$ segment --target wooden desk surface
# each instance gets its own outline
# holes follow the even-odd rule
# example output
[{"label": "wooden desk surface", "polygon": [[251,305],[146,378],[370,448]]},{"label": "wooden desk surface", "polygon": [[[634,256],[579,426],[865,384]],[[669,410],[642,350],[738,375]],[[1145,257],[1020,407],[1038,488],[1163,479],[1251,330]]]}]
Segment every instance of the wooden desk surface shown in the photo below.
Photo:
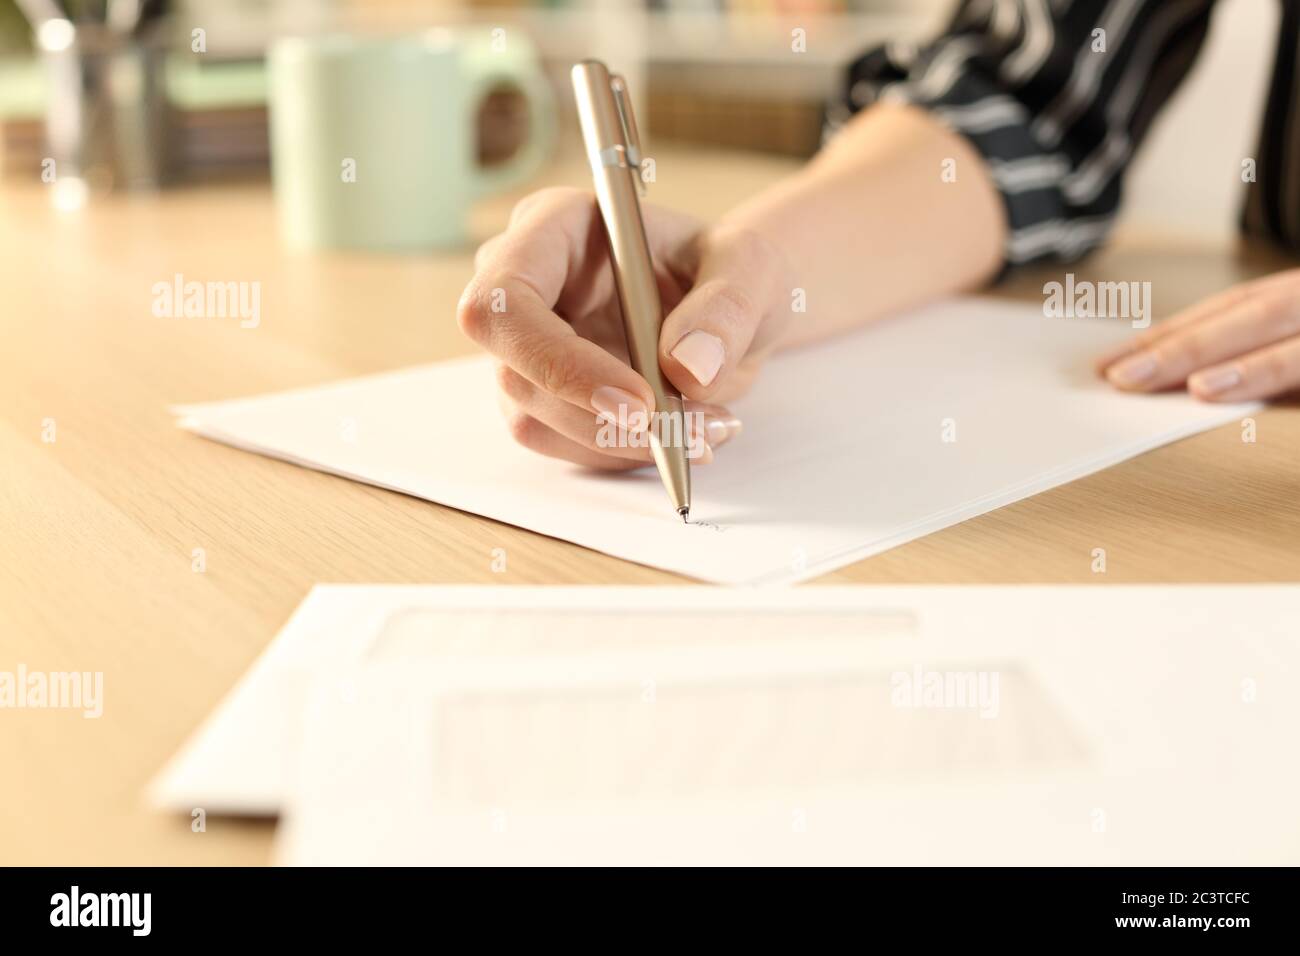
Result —
[{"label": "wooden desk surface", "polygon": [[[472,248],[436,255],[291,255],[278,246],[265,183],[178,191],[159,198],[105,200],[75,214],[54,212],[40,187],[0,189],[0,260],[5,267],[0,351],[0,669],[104,671],[105,714],[98,720],[52,710],[0,710],[0,762],[8,782],[0,815],[0,863],[255,863],[267,860],[271,824],[209,818],[206,833],[191,833],[189,821],[150,813],[143,805],[141,788],[237,680],[315,582],[579,583],[670,584],[681,579],[471,515],[245,453],[176,430],[168,404],[255,394],[467,353],[453,320],[453,306],[471,271]],[[1104,582],[1090,570],[1092,548],[1108,550],[1105,581],[1300,581],[1300,410],[1284,405],[1258,414],[1258,441],[1243,444],[1237,425],[1220,428],[828,575],[824,582]],[[1161,316],[1233,281],[1287,264],[1262,250],[1184,247],[1131,237],[1073,269],[1080,278],[1150,279]],[[792,167],[785,160],[664,152],[655,200],[711,218]],[[262,282],[262,322],[242,330],[234,320],[156,318],[151,314],[152,285],[177,273],[189,279]],[[473,231],[480,240],[503,225],[514,197],[500,197],[477,208]],[[1045,271],[1021,276],[998,292],[1040,302]],[[552,180],[581,183],[578,163],[557,165]],[[491,551],[507,548],[508,573],[491,572]],[[206,572],[190,570],[195,547],[206,551]],[[41,440],[46,418],[55,422],[55,442]]]}]

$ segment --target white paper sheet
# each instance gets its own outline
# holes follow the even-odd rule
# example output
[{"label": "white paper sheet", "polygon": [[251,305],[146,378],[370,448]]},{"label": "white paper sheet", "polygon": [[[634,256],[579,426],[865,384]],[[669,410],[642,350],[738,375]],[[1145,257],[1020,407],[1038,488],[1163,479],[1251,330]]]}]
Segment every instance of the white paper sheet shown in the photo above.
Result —
[{"label": "white paper sheet", "polygon": [[[1292,586],[1146,587],[888,587],[776,589],[325,586],[315,589],[266,653],[154,786],[154,801],[172,809],[288,813],[276,853],[286,863],[537,862],[742,862],[1278,864],[1300,860],[1300,774],[1289,758],[1300,702],[1285,685],[1300,661],[1300,589]],[[986,702],[902,705],[894,691],[916,672],[998,674],[997,695]]]},{"label": "white paper sheet", "polygon": [[746,425],[742,437],[719,451],[714,464],[693,468],[693,523],[685,527],[673,512],[654,470],[616,476],[598,475],[528,452],[511,442],[500,419],[489,360],[477,358],[415,368],[271,396],[182,407],[182,426],[219,441],[469,511],[641,563],[724,584],[787,583],[815,576],[1104,468],[1168,442],[1241,418],[1257,405],[1204,405],[1179,392],[1150,397],[1119,394],[1095,378],[1089,364],[1095,355],[1133,332],[1115,320],[1046,319],[1038,308],[992,301],[962,299],[891,320],[829,343],[789,353],[772,361],[752,394],[734,406]]}]

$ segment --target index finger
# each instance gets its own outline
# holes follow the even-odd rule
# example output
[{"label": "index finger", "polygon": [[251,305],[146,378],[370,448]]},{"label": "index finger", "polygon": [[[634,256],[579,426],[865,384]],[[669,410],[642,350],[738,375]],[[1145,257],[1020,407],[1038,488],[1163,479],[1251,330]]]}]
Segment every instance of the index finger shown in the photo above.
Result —
[{"label": "index finger", "polygon": [[595,343],[580,336],[553,309],[571,282],[585,280],[584,272],[593,270],[592,256],[586,254],[595,220],[595,206],[590,196],[573,189],[550,197],[542,194],[495,243],[461,297],[456,316],[465,334],[542,390],[599,415],[636,415],[654,411],[654,395],[647,382],[627,365]]}]

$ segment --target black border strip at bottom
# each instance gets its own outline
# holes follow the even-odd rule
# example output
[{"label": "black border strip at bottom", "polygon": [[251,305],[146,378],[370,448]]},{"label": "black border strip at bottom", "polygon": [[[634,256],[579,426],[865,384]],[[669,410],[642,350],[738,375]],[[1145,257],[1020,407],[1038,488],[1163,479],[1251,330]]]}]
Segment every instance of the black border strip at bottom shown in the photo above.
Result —
[{"label": "black border strip at bottom", "polygon": [[0,868],[0,929],[6,942],[56,943],[74,934],[81,944],[146,939],[213,944],[273,939],[338,941],[340,932],[419,930],[432,945],[453,943],[452,929],[487,943],[509,933],[534,934],[535,943],[558,938],[672,944],[693,926],[697,943],[784,931],[803,934],[809,944],[833,931],[859,941],[908,938],[925,945],[946,941],[1123,939],[1180,946],[1197,940],[1236,946],[1247,940],[1295,940],[1299,917],[1296,869],[872,869],[822,874],[615,873],[593,882],[580,872],[539,881],[534,873],[453,873],[412,870],[314,870],[139,868]]}]

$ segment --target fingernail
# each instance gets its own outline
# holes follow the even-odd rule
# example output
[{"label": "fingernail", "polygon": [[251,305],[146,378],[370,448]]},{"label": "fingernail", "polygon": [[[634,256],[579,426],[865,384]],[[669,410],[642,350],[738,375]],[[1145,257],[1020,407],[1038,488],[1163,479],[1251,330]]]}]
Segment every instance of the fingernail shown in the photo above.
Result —
[{"label": "fingernail", "polygon": [[687,414],[687,457],[693,464],[707,464],[713,460],[713,452],[708,437],[709,428],[707,422],[701,423],[700,412]]},{"label": "fingernail", "polygon": [[644,431],[648,424],[648,408],[641,399],[629,392],[612,386],[602,386],[593,392],[590,401],[593,408],[601,418],[619,425],[631,432]]},{"label": "fingernail", "polygon": [[716,377],[725,359],[725,351],[722,341],[715,336],[700,330],[695,330],[684,336],[670,352],[671,356],[685,367],[702,387],[710,385]]},{"label": "fingernail", "polygon": [[738,435],[742,429],[739,419],[729,419],[711,418],[706,421],[705,428],[705,437],[709,444],[715,448],[729,441]]},{"label": "fingernail", "polygon": [[1097,357],[1094,361],[1094,366],[1099,374],[1104,374],[1110,366],[1137,350],[1132,343],[1127,343],[1123,346],[1112,349]]},{"label": "fingernail", "polygon": [[1221,366],[1196,373],[1191,377],[1189,384],[1194,391],[1210,394],[1221,392],[1238,386],[1242,380],[1242,374],[1233,366]]},{"label": "fingernail", "polygon": [[1117,363],[1107,371],[1107,377],[1112,383],[1122,386],[1135,386],[1149,379],[1154,375],[1156,368],[1156,361],[1150,354],[1140,353]]}]

